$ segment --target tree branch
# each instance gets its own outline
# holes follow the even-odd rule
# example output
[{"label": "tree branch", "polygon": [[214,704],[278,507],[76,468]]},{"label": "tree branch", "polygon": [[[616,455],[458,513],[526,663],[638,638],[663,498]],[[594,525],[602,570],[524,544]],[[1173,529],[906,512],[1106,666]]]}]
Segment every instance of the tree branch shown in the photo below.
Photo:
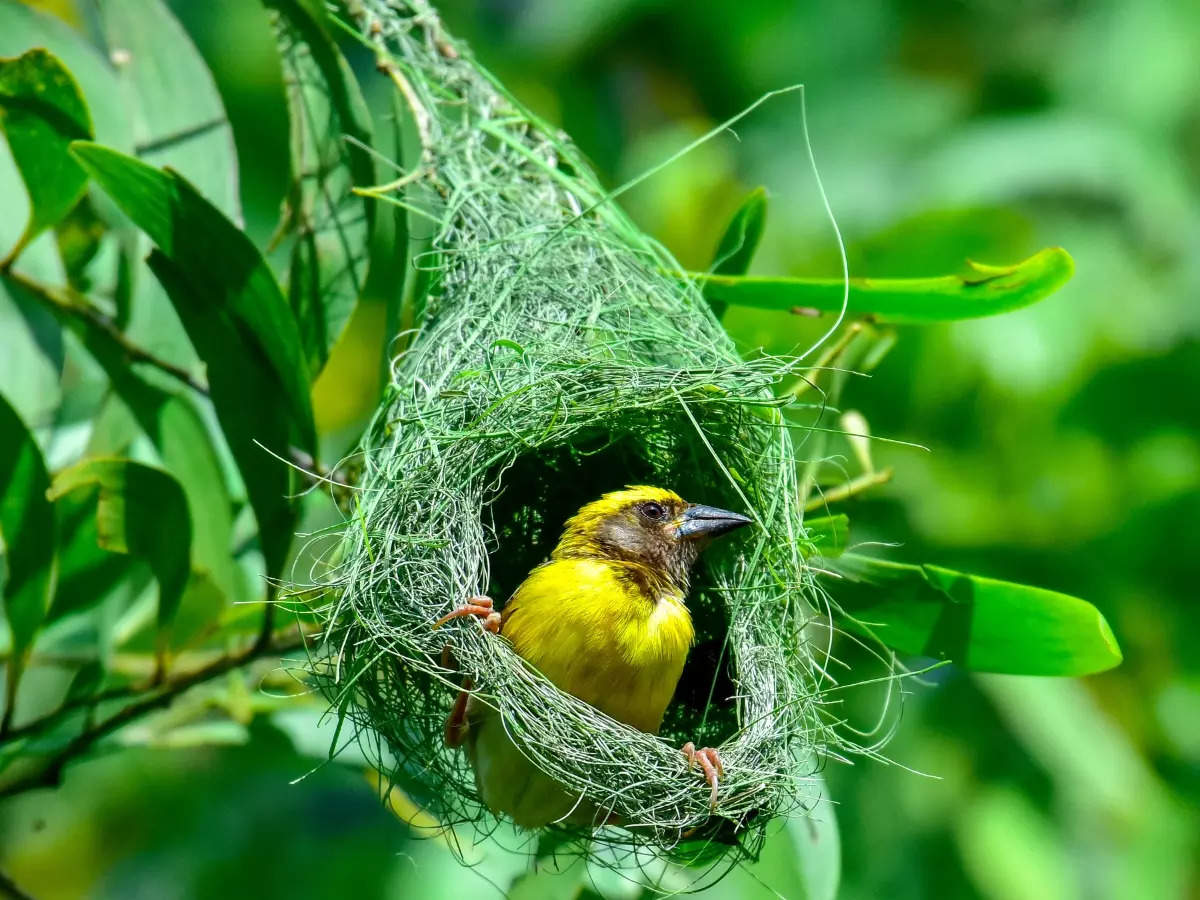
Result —
[{"label": "tree branch", "polygon": [[880,470],[866,473],[837,486],[809,500],[804,507],[806,512],[822,509],[828,505],[848,499],[871,488],[888,483],[893,478],[894,470],[890,467]]},{"label": "tree branch", "polygon": [[[97,741],[148,713],[168,705],[178,696],[193,687],[216,678],[261,658],[280,655],[306,646],[306,635],[297,627],[293,633],[264,641],[260,639],[240,653],[223,657],[195,671],[168,679],[155,686],[139,690],[130,688],[120,689],[75,705],[75,709],[93,707],[105,699],[118,699],[122,696],[148,695],[84,730],[62,750],[53,756],[43,769],[18,778],[0,789],[0,799],[40,787],[52,787],[59,783],[64,768],[73,759],[90,749]],[[68,712],[66,707],[10,732],[8,739],[39,732],[58,721]]]},{"label": "tree branch", "polygon": [[[163,359],[129,340],[110,318],[94,306],[87,297],[69,288],[55,288],[12,271],[1,272],[2,277],[18,286],[51,310],[58,317],[72,320],[98,333],[115,347],[131,362],[146,364],[158,369],[190,389],[203,396],[209,396],[208,388],[183,368]],[[307,452],[290,446],[286,455],[297,470],[313,484],[327,484],[342,492],[353,491],[353,486],[341,474],[324,466]]]},{"label": "tree branch", "polygon": [[149,351],[131,342],[109,317],[93,306],[86,297],[69,288],[58,289],[41,283],[10,270],[4,273],[4,278],[18,285],[56,313],[75,320],[90,328],[98,331],[122,351],[130,361],[148,364],[162,371],[194,391],[207,396],[208,387],[196,379],[186,370],[157,356]]}]

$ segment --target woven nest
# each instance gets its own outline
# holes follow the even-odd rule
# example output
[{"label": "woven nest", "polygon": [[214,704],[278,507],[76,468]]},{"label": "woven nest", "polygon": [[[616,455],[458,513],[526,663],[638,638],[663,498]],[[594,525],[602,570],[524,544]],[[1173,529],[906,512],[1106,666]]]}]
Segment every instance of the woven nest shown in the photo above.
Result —
[{"label": "woven nest", "polygon": [[[395,69],[425,146],[404,201],[433,224],[431,248],[416,260],[429,278],[414,337],[392,366],[391,388],[362,448],[361,492],[328,585],[326,686],[339,711],[377,741],[375,758],[390,778],[443,823],[495,823],[479,799],[465,754],[444,747],[443,726],[464,673],[472,678],[481,699],[499,710],[513,739],[533,763],[620,825],[589,836],[679,858],[700,837],[755,853],[768,820],[813,798],[809,777],[833,738],[819,708],[819,669],[805,639],[817,596],[803,559],[804,538],[793,438],[771,390],[795,363],[774,358],[744,362],[693,286],[672,276],[678,265],[626,219],[605,194],[576,150],[505,95],[444,32],[427,4],[366,0],[353,6],[363,33]],[[628,483],[662,484],[692,500],[747,511],[759,525],[735,541],[719,542],[700,560],[689,600],[699,637],[660,736],[640,733],[559,690],[516,655],[505,641],[463,624],[433,632],[431,623],[475,593],[503,600],[554,546],[566,518],[584,503]],[[727,769],[714,813],[703,777],[687,770],[679,748],[686,739],[719,747]]]}]

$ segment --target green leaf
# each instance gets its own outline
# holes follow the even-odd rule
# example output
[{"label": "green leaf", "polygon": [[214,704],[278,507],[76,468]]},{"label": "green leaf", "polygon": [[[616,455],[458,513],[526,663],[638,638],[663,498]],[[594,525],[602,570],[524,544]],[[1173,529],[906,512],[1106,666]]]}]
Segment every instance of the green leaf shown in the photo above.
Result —
[{"label": "green leaf", "polygon": [[103,682],[105,673],[102,663],[98,660],[91,660],[78,669],[70,682],[64,701],[64,705],[83,700],[90,697],[98,691]]},{"label": "green leaf", "polygon": [[[245,599],[238,567],[232,557],[233,529],[232,499],[215,442],[216,438],[192,397],[161,389],[143,378],[112,331],[102,327],[100,318],[79,316],[66,311],[76,300],[62,292],[46,289],[18,277],[7,277],[0,280],[13,296],[32,305],[43,299],[41,307],[50,309],[62,327],[73,332],[107,376],[113,392],[101,414],[94,420],[89,455],[118,455],[125,452],[128,439],[139,427],[159,453],[163,467],[181,483],[193,516],[193,567],[207,572],[224,595],[232,601]],[[106,432],[110,420],[128,423],[121,431],[127,439],[118,440]]]},{"label": "green leaf", "polygon": [[191,578],[185,591],[171,632],[171,648],[182,648],[191,645],[217,632],[222,613],[230,607],[226,600],[229,595],[221,590],[206,572],[193,567]]},{"label": "green leaf", "polygon": [[31,49],[17,59],[0,59],[0,122],[30,198],[30,215],[23,233],[9,254],[8,260],[13,260],[34,237],[66,216],[83,193],[87,180],[86,174],[70,156],[68,150],[71,141],[91,138],[93,133],[87,107],[71,74],[59,60],[45,49]]},{"label": "green leaf", "polygon": [[[758,187],[748,195],[732,218],[718,245],[710,272],[717,275],[739,276],[748,271],[754,254],[760,242],[765,226],[767,204],[765,188]],[[704,295],[719,320],[724,314],[727,304],[713,296],[706,283],[704,287]]]},{"label": "green leaf", "polygon": [[844,513],[830,516],[805,519],[804,524],[808,542],[813,546],[813,554],[829,558],[841,555],[847,544],[849,533],[849,520]]},{"label": "green leaf", "polygon": [[11,634],[11,659],[18,661],[32,643],[49,607],[54,585],[55,523],[53,507],[45,495],[50,483],[41,452],[32,435],[5,398],[0,394],[0,537],[3,541],[3,558],[7,572],[3,585],[4,608]]},{"label": "green leaf", "polygon": [[373,144],[370,115],[353,73],[324,28],[325,8],[314,3],[315,12],[299,0],[268,0],[282,63],[289,112],[292,183],[284,214],[283,231],[296,235],[289,272],[289,297],[300,328],[312,375],[318,374],[361,297],[368,267],[368,239],[376,213],[373,201],[352,194],[351,188],[372,183],[375,168],[365,147]]},{"label": "green leaf", "polygon": [[161,0],[106,0],[98,5],[102,27],[126,102],[131,105],[135,155],[154,166],[170,166],[183,174],[200,193],[228,217],[236,219],[240,215],[237,182],[237,159],[232,132],[216,84],[205,62],[178,20]]},{"label": "green leaf", "polygon": [[[285,388],[278,373],[265,360],[256,334],[228,315],[215,314],[212,296],[199,292],[183,268],[156,249],[149,259],[150,268],[165,288],[201,357],[208,361],[209,387],[215,410],[243,481],[259,527],[259,539],[269,578],[280,575],[292,539],[298,514],[296,507],[288,498],[293,492],[291,470],[263,448],[286,452],[292,423],[287,408],[278,401]],[[303,359],[298,360],[303,373]]]},{"label": "green leaf", "polygon": [[[780,827],[769,829],[753,866],[735,866],[726,878],[704,892],[704,896],[719,900],[741,900],[747,898],[785,897],[789,900],[833,900],[837,897],[841,870],[841,849],[834,806],[822,776],[815,774],[804,777],[802,789],[802,810],[787,817]],[[812,771],[812,759],[798,760],[796,764],[799,771]]]},{"label": "green leaf", "polygon": [[160,633],[165,633],[174,618],[190,575],[191,521],[185,496],[178,482],[164,471],[132,460],[109,458],[105,459],[86,459],[56,475],[47,495],[52,500],[84,488],[97,488],[96,522],[99,545],[110,552],[141,558],[147,562],[159,585],[159,598],[157,620]]},{"label": "green leaf", "polygon": [[[994,315],[1033,304],[1059,289],[1073,275],[1074,261],[1064,249],[1050,247],[1012,266],[991,266],[967,260],[968,274],[923,278],[886,279],[851,278],[846,315],[853,316],[869,315],[891,322],[923,322],[956,320]],[[690,272],[701,285],[706,297],[726,304],[781,311],[812,310],[835,313],[842,309],[844,284],[839,278],[790,278],[742,277]]]},{"label": "green leaf", "polygon": [[[299,443],[311,453],[316,442],[309,386],[309,375],[296,325],[271,271],[251,241],[175,171],[161,171],[115,151],[92,143],[74,143],[72,150],[87,171],[160,248],[162,257],[170,262],[180,283],[187,285],[186,315],[177,298],[172,299],[191,340],[207,365],[210,381],[221,368],[232,363],[242,377],[252,373],[256,379],[266,379],[288,410]],[[258,435],[226,433],[231,445],[244,445]],[[209,343],[215,335],[235,334],[235,344]],[[229,347],[242,346],[245,352],[233,360]],[[270,444],[262,443],[281,453],[288,443]]]},{"label": "green leaf", "polygon": [[[51,314],[41,305],[27,297],[11,290],[7,279],[0,279],[0,331],[3,347],[0,359],[0,393],[4,393],[23,419],[32,422],[47,422],[55,420],[63,401],[62,377],[66,356],[62,330]],[[23,263],[44,247],[44,242],[38,242],[27,252]]]},{"label": "green leaf", "polygon": [[[86,294],[93,286],[87,270],[100,251],[103,240],[107,232],[107,226],[97,214],[86,193],[66,216],[55,225],[55,236],[68,284],[76,290]],[[72,165],[78,166],[72,159]]]},{"label": "green leaf", "polygon": [[[127,113],[133,134],[128,148],[100,138],[99,142],[132,154],[155,167],[169,166],[189,180],[198,192],[230,219],[241,223],[237,155],[224,106],[211,73],[195,46],[164,0],[106,0],[95,5],[95,16]],[[202,367],[164,293],[139,263],[146,253],[145,240],[134,230],[119,226],[121,250],[136,262],[116,292],[118,318],[132,342],[153,348],[187,370],[198,374]],[[245,55],[243,46],[229,52],[239,58]],[[111,218],[124,224],[114,209]]]},{"label": "green leaf", "polygon": [[[836,816],[836,808],[829,796],[824,779],[813,775],[818,795],[806,815],[789,817],[786,826],[794,856],[793,864],[798,872],[797,877],[786,887],[792,887],[787,896],[798,900],[837,900],[841,869],[841,848]],[[785,889],[785,884],[778,884],[779,889]]]},{"label": "green leaf", "polygon": [[[233,556],[233,503],[212,434],[195,402],[189,396],[160,390],[131,372],[126,364],[123,371],[113,365],[120,360],[99,354],[89,346],[111,379],[117,397],[158,452],[163,466],[180,484],[186,496],[193,523],[192,568],[210,578],[222,596],[233,602],[246,599],[240,574]],[[94,454],[119,453],[124,447],[92,444],[88,450]]]},{"label": "green leaf", "polygon": [[[410,254],[408,212],[397,206],[386,204],[375,210],[370,240],[367,276],[361,299],[366,302],[381,302],[385,310],[384,338],[380,357],[382,386],[390,385],[392,356],[396,349],[392,340],[411,324],[403,319],[412,310],[405,308],[404,301]],[[392,112],[389,129],[378,130],[391,138],[390,145],[377,140],[377,149],[394,159],[403,159],[402,124],[407,113],[397,92],[390,92]],[[383,161],[376,159],[376,180],[382,182],[388,177],[388,170]]]},{"label": "green leaf", "polygon": [[18,56],[31,48],[44,48],[57,57],[72,74],[83,94],[98,140],[106,144],[125,149],[133,146],[130,134],[128,100],[123,94],[112,67],[93,44],[59,18],[15,0],[0,0],[0,56]]},{"label": "green leaf", "polygon": [[1118,665],[1123,657],[1105,617],[1089,602],[1053,591],[961,573],[933,565],[908,565],[845,553],[836,562],[836,570],[845,577],[831,588],[831,594],[848,616],[847,627],[875,637],[899,652],[947,660],[974,671],[1008,674],[1076,676],[1100,672]]},{"label": "green leaf", "polygon": [[150,576],[128,557],[105,551],[101,546],[93,500],[84,491],[60,497],[54,503],[59,535],[57,584],[52,603],[46,617],[46,626],[70,616],[91,609],[106,600],[123,580],[139,586]]}]

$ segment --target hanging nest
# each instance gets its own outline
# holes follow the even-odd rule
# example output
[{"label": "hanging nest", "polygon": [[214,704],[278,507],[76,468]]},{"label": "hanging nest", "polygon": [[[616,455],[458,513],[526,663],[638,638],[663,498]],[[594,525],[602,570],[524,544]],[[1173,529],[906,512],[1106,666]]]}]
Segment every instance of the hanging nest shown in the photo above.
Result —
[{"label": "hanging nest", "polygon": [[[676,859],[693,852],[698,840],[754,855],[769,821],[814,799],[811,775],[835,739],[819,708],[820,650],[805,641],[818,596],[803,560],[804,537],[793,436],[771,391],[796,362],[772,358],[743,361],[694,286],[671,274],[679,265],[619,212],[574,147],[507,96],[445,32],[424,0],[360,0],[351,11],[411,110],[423,150],[403,200],[432,226],[430,248],[416,259],[426,287],[415,334],[393,365],[390,389],[361,449],[361,491],[328,584],[325,685],[340,713],[374,741],[375,760],[394,782],[443,823],[495,824],[479,799],[465,754],[444,747],[443,727],[463,675],[468,675],[530,761],[620,825],[585,834]],[[638,732],[559,690],[517,656],[506,642],[473,627],[430,628],[434,621],[475,593],[503,600],[554,546],[565,520],[582,504],[631,482],[669,486],[690,500],[745,510],[759,524],[743,538],[716,544],[700,561],[689,600],[699,637],[660,736]],[[709,787],[678,751],[685,740],[719,747],[726,767],[715,812],[709,810]]]}]

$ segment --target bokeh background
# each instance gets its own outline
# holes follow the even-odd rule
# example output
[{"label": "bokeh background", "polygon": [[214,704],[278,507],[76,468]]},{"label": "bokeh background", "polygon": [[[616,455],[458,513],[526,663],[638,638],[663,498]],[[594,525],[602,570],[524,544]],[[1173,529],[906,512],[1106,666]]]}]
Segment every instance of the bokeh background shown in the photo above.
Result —
[{"label": "bokeh background", "polygon": [[[896,350],[848,396],[877,433],[926,445],[931,453],[879,445],[876,458],[897,470],[895,482],[854,503],[855,539],[901,542],[901,557],[1053,588],[1090,599],[1109,619],[1127,657],[1119,669],[1082,681],[972,676],[949,667],[909,691],[887,765],[830,765],[825,773],[841,831],[842,898],[1200,898],[1200,252],[1200,8],[1191,0],[872,0],[850,3],[785,0],[444,0],[445,20],[520,98],[572,134],[612,186],[634,177],[770,90],[803,82],[812,149],[857,275],[934,275],[959,270],[965,258],[1008,264],[1055,243],[1074,254],[1078,274],[1062,292],[1032,308],[981,321],[902,329]],[[201,747],[151,747],[106,756],[71,769],[64,787],[0,804],[0,867],[37,897],[513,897],[638,896],[638,889],[602,873],[530,876],[509,887],[525,864],[519,854],[473,850],[476,868],[460,868],[443,842],[415,839],[350,759],[322,766],[327,740],[304,707],[278,710]],[[750,188],[765,185],[771,202],[755,273],[836,275],[837,253],[806,150],[800,94],[778,97],[624,197],[633,216],[690,267],[706,267],[724,223]],[[265,14],[249,0],[173,0],[171,5],[213,69],[237,137],[246,228],[262,246],[274,228],[286,183],[286,111]],[[360,423],[375,389],[380,312],[364,307],[317,387],[318,423],[332,445]],[[773,846],[769,858],[713,888],[712,897],[799,897],[786,847]],[[744,346],[786,350],[812,339],[812,323],[735,310],[726,320]],[[86,29],[89,4],[59,0],[36,4]]]}]

